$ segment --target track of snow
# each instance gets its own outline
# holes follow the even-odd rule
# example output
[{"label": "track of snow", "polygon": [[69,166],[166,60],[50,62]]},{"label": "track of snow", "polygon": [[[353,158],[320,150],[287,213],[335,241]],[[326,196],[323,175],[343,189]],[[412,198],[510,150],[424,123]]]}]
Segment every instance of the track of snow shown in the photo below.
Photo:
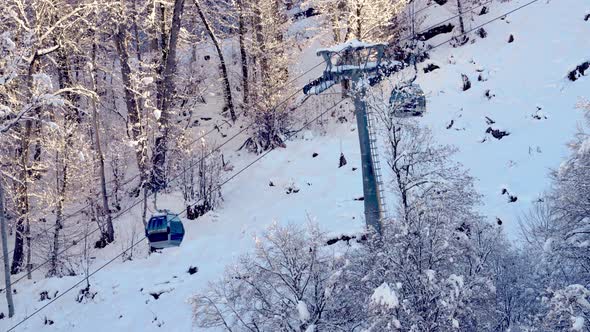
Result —
[{"label": "track of snow", "polygon": [[[543,1],[485,27],[489,37],[457,49],[444,46],[436,50],[424,65],[433,62],[441,66],[439,70],[419,76],[419,80],[428,96],[428,113],[420,120],[431,127],[438,141],[460,147],[458,158],[478,180],[477,186],[486,203],[482,210],[491,220],[502,219],[508,235],[517,238],[517,218],[546,187],[548,170],[558,166],[567,150],[565,144],[572,136],[581,115],[574,107],[579,97],[590,95],[590,76],[572,83],[565,80],[567,72],[588,57],[590,22],[583,21],[583,14],[589,10],[587,0],[555,0],[548,3]],[[186,222],[187,234],[181,247],[169,249],[146,258],[136,251],[134,261],[110,265],[91,279],[92,290],[98,292],[94,300],[80,305],[74,300],[77,288],[19,327],[16,331],[189,331],[193,330],[190,297],[199,291],[210,281],[219,278],[224,266],[253,247],[255,235],[273,222],[303,224],[311,219],[319,223],[322,229],[334,235],[359,232],[363,227],[362,202],[353,200],[362,194],[357,135],[352,122],[340,125],[330,125],[325,137],[314,131],[312,140],[300,138],[289,143],[287,149],[276,150],[223,188],[224,200],[222,208],[195,221]],[[47,290],[50,296],[66,289],[82,277],[77,276],[31,282],[24,280],[16,285],[17,315],[12,319],[0,319],[0,330],[5,330],[47,302],[39,300],[39,293]],[[99,253],[92,270],[129,245],[129,241],[120,241]],[[494,120],[493,128],[510,131],[510,135],[499,141],[488,135],[485,143],[480,142],[486,135],[486,116]],[[476,19],[485,21],[525,2],[513,1],[503,5],[497,4],[490,13]],[[160,199],[159,204],[173,210],[183,210],[181,197],[168,196]],[[299,65],[301,72],[319,62],[311,47]],[[126,219],[117,221],[120,227],[141,223],[140,212],[135,210]],[[256,157],[242,154],[242,158],[232,158],[236,171]],[[460,88],[462,73],[471,78],[472,88],[464,93]],[[502,188],[517,196],[517,202],[508,203],[506,195],[500,195]],[[345,167],[337,168],[341,148],[349,162]],[[286,194],[285,186],[293,183],[300,189],[298,193]],[[478,82],[476,69],[481,69],[488,78],[486,82]],[[532,119],[538,105],[541,109],[542,120]],[[187,273],[189,266],[198,266],[198,272],[192,275]],[[495,96],[490,101],[483,94],[488,88]],[[0,300],[0,311],[5,311],[4,296]],[[509,34],[514,34],[515,42],[507,43]],[[54,325],[44,325],[45,317],[53,321]],[[447,64],[451,54],[456,64]],[[445,129],[452,119],[454,123],[451,129]],[[316,71],[304,79],[315,78]],[[157,300],[149,293],[160,294]]]}]

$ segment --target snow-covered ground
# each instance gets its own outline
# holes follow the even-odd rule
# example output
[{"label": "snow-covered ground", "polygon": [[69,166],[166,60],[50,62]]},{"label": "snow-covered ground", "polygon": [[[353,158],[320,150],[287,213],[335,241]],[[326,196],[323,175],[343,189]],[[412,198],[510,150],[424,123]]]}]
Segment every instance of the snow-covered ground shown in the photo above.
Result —
[{"label": "snow-covered ground", "polygon": [[[577,66],[590,58],[590,22],[584,21],[584,13],[590,8],[588,2],[575,0],[541,1],[484,27],[489,35],[484,39],[477,37],[477,42],[458,48],[442,47],[432,54],[432,60],[423,64],[436,63],[442,68],[418,78],[428,96],[428,112],[422,121],[432,129],[440,143],[456,145],[460,150],[457,159],[469,168],[478,181],[476,185],[486,202],[481,212],[492,220],[501,219],[508,235],[513,239],[517,238],[519,230],[518,219],[547,187],[547,176],[551,169],[559,166],[567,152],[566,144],[572,137],[583,113],[575,108],[581,97],[590,97],[590,79],[586,77],[572,83],[565,76]],[[478,17],[478,21],[487,21],[508,11],[506,7],[514,8],[529,1],[512,1],[506,6],[494,6],[488,14]],[[509,132],[510,135],[498,140],[485,132],[488,127]],[[471,89],[462,92],[461,74],[467,75],[472,83]],[[503,188],[518,199],[510,204],[508,194],[502,195]],[[485,81],[477,81],[480,71]],[[513,43],[508,43],[511,34],[515,37]],[[486,117],[496,122],[488,125]],[[484,95],[490,90],[491,100]],[[451,129],[446,129],[452,121]]]},{"label": "snow-covered ground", "polygon": [[[185,222],[187,232],[181,247],[167,249],[163,252],[122,264],[117,261],[91,279],[93,291],[99,291],[94,300],[85,304],[75,303],[78,288],[51,305],[41,314],[31,319],[27,326],[17,329],[39,331],[45,316],[54,321],[54,325],[44,329],[59,331],[94,331],[98,329],[155,331],[161,327],[171,331],[191,331],[191,308],[188,299],[210,281],[219,277],[225,265],[252,248],[254,237],[274,222],[303,224],[313,219],[321,223],[324,229],[345,233],[362,231],[363,226],[362,211],[364,202],[353,199],[362,196],[360,169],[353,171],[351,167],[358,167],[359,153],[355,144],[356,133],[344,128],[339,135],[320,137],[310,141],[302,140],[291,143],[288,149],[275,151],[248,172],[228,183],[224,190],[224,207],[197,220]],[[56,291],[63,291],[81,278],[77,276],[41,281],[35,284],[23,281],[16,285],[17,293],[15,301],[19,307],[17,318],[47,303],[39,300],[39,293],[47,290],[51,298]],[[166,197],[158,200],[159,205],[178,211],[184,208],[181,197]],[[342,137],[344,153],[350,161],[345,167],[338,168],[340,139]],[[141,222],[141,214],[138,209],[122,223]],[[99,253],[111,258],[130,242],[108,248],[111,254]],[[286,187],[293,184],[300,190],[296,193],[287,194]],[[4,331],[14,321],[0,320]],[[198,272],[192,275],[187,272],[190,266],[198,267]],[[150,293],[165,292],[156,300]],[[236,171],[243,166],[236,164]],[[140,246],[140,250],[145,251],[145,246]],[[271,180],[275,186],[268,186]]]},{"label": "snow-covered ground", "polygon": [[[564,77],[578,64],[590,57],[590,23],[583,20],[584,13],[590,10],[587,0],[542,1],[486,26],[487,38],[472,37],[477,41],[457,49],[445,45],[431,52],[431,59],[420,65],[438,64],[441,68],[418,78],[428,97],[428,112],[420,121],[431,128],[439,143],[452,144],[461,148],[456,158],[470,169],[485,203],[481,211],[492,220],[501,219],[509,236],[516,240],[518,231],[517,219],[547,186],[549,169],[558,167],[567,150],[565,145],[574,133],[582,113],[574,108],[578,98],[590,95],[590,76],[571,83]],[[221,208],[197,220],[185,222],[187,234],[181,247],[169,249],[146,257],[136,251],[134,260],[123,263],[119,259],[90,279],[96,298],[83,304],[75,301],[79,287],[64,296],[16,329],[20,331],[160,331],[194,331],[190,298],[210,282],[220,277],[224,267],[239,255],[252,249],[255,236],[273,222],[303,224],[311,220],[317,222],[324,231],[334,234],[356,233],[363,229],[363,203],[354,199],[362,196],[362,188],[357,137],[353,122],[327,125],[325,136],[317,129],[289,143],[288,148],[274,151],[223,187],[224,202]],[[52,299],[56,291],[60,294],[82,277],[77,276],[58,279],[39,279],[34,282],[24,280],[15,285],[16,317],[0,319],[0,330],[6,330],[50,300],[40,301],[40,293],[46,290]],[[91,271],[119,253],[130,241],[124,239],[98,252]],[[476,17],[473,27],[526,2],[516,0],[504,4],[496,3],[489,14]],[[234,152],[241,140],[226,147],[236,172],[257,156]],[[116,221],[118,228],[141,224],[141,211],[134,210],[123,219]],[[173,210],[183,210],[182,199],[171,195],[160,199],[158,204]],[[302,72],[320,62],[311,48],[297,68]],[[488,127],[508,131],[510,135],[498,140],[485,133]],[[468,75],[472,88],[461,92],[461,74]],[[338,160],[342,150],[349,164],[338,169]],[[512,203],[501,193],[504,188],[519,199]],[[305,83],[321,71],[321,67],[299,81]],[[287,194],[286,187],[293,184],[299,192]],[[3,295],[0,300],[0,311],[4,311],[5,301]],[[431,24],[444,18],[438,16],[429,18]],[[192,265],[199,271],[191,275],[187,272]],[[478,82],[479,69],[487,80]],[[449,36],[443,35],[431,42],[446,40]],[[495,96],[489,99],[484,95],[487,89]],[[514,34],[514,42],[508,43],[509,35]],[[487,125],[486,116],[496,122]],[[128,238],[129,231],[119,232]],[[143,234],[139,227],[137,237]],[[143,243],[139,249],[145,251]]]}]

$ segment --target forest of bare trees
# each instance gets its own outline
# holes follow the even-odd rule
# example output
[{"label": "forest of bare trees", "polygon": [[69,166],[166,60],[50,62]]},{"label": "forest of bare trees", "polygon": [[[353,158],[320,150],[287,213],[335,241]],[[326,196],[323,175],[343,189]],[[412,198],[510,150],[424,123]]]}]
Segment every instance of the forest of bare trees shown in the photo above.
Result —
[{"label": "forest of bare trees", "polygon": [[[314,42],[314,38],[292,31],[302,8],[313,8],[318,16],[317,27],[334,44],[352,40],[388,43],[387,56],[403,61],[429,56],[416,31],[426,17],[416,14],[416,1],[390,0],[106,0],[0,0],[0,217],[6,290],[10,297],[10,275],[52,277],[88,274],[90,252],[113,244],[123,234],[137,231],[119,227],[115,219],[139,204],[143,213],[137,227],[146,226],[153,194],[179,192],[192,220],[222,203],[221,174],[233,168],[206,131],[225,137],[224,131],[233,128],[246,132],[238,150],[258,154],[283,145],[297,119],[291,114],[303,101],[294,97],[302,88],[294,84],[300,73],[292,70],[302,49]],[[525,243],[513,247],[497,224],[487,223],[477,210],[482,200],[468,171],[453,159],[457,147],[437,144],[430,130],[413,119],[399,119],[381,95],[372,106],[383,128],[387,171],[393,176],[387,185],[397,205],[381,236],[369,233],[331,247],[317,227],[273,226],[256,242],[255,253],[243,256],[226,270],[223,278],[193,298],[195,321],[199,327],[244,331],[533,331],[590,330],[590,140],[582,128],[570,144],[571,153],[561,167],[551,172],[551,188],[520,221]],[[475,0],[451,0],[457,26],[453,48],[469,42],[470,7],[483,2]],[[586,127],[590,126],[590,103],[580,102],[587,115]],[[197,113],[207,104],[208,113]],[[343,92],[351,87],[343,80]]]},{"label": "forest of bare trees", "polygon": [[[255,118],[259,120],[246,144],[254,151],[262,151],[282,142],[280,136],[286,128],[284,113],[288,104],[276,110],[273,105],[290,90],[287,83],[289,58],[284,49],[289,41],[286,7],[275,1],[259,0],[234,2],[186,1],[163,2],[159,1],[32,1],[6,0],[1,7],[1,46],[0,125],[2,183],[6,198],[5,210],[10,233],[14,238],[10,273],[30,271],[36,258],[49,257],[51,262],[46,275],[66,275],[77,271],[59,252],[70,239],[81,232],[80,220],[87,220],[100,228],[96,246],[104,246],[117,238],[112,216],[125,207],[129,197],[143,197],[169,186],[169,177],[179,174],[183,163],[211,148],[211,144],[190,144],[199,135],[198,114],[193,114],[195,105],[211,102],[206,92],[211,84],[220,88],[224,105],[220,114],[230,126],[240,118]],[[234,39],[239,46],[240,66],[234,66],[234,54],[227,54],[227,47]],[[183,175],[183,182],[175,187],[199,186],[193,177]],[[189,188],[188,203],[199,195],[199,190]],[[203,45],[213,45],[214,52],[203,52]],[[228,14],[222,18],[217,13],[221,10]]]},{"label": "forest of bare trees", "polygon": [[[253,121],[243,148],[258,153],[283,144],[283,135],[289,131],[292,95],[298,90],[291,79],[297,75],[289,73],[294,54],[288,49],[296,45],[304,46],[309,41],[289,32],[294,9],[302,4],[270,0],[211,1],[195,0],[170,2],[127,0],[101,2],[89,1],[34,1],[6,0],[1,7],[1,46],[0,125],[2,183],[6,198],[5,211],[14,245],[11,260],[11,274],[32,270],[35,260],[44,257],[51,259],[47,276],[74,274],[76,270],[60,252],[73,236],[81,233],[80,219],[87,220],[101,229],[95,246],[102,248],[117,237],[112,217],[124,209],[130,198],[144,198],[144,217],[148,195],[173,185],[183,189],[196,184],[194,177],[182,175],[183,184],[170,184],[169,178],[182,174],[183,164],[203,152],[191,143],[201,132],[195,106],[211,102],[211,91],[222,91],[220,115],[226,129],[238,121]],[[336,41],[359,38],[371,41],[383,38],[394,40],[402,26],[395,21],[403,21],[403,1],[376,3],[357,0],[337,3],[324,27]],[[330,3],[309,3],[324,11]],[[201,198],[191,193],[186,200]]]}]

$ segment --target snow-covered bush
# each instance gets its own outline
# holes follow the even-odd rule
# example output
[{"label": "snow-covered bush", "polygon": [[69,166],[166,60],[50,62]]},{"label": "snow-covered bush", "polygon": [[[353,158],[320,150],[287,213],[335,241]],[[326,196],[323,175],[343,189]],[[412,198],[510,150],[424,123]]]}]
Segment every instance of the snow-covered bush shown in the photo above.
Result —
[{"label": "snow-covered bush", "polygon": [[182,135],[178,142],[177,148],[173,154],[173,176],[179,177],[178,186],[182,193],[184,198],[185,204],[196,204],[194,208],[197,210],[188,213],[189,220],[195,218],[210,210],[214,209],[219,205],[221,198],[220,186],[222,179],[222,170],[223,166],[220,151],[214,150],[215,144],[208,143],[203,137],[197,144],[184,135]]},{"label": "snow-covered bush", "polygon": [[285,135],[289,130],[290,123],[288,111],[283,109],[278,109],[274,108],[268,109],[263,108],[261,109],[255,109],[250,115],[254,124],[251,131],[251,135],[244,143],[242,147],[253,153],[260,153],[278,147],[285,147]]}]

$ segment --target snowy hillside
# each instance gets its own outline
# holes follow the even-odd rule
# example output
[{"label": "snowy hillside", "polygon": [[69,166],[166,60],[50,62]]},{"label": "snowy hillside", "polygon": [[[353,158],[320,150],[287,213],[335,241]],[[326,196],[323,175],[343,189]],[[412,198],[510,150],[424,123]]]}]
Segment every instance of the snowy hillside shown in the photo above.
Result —
[{"label": "snowy hillside", "polygon": [[[429,52],[430,58],[419,64],[418,82],[427,95],[427,112],[418,121],[431,129],[438,143],[459,147],[456,159],[469,169],[484,204],[480,211],[492,223],[500,222],[504,231],[517,246],[520,240],[518,220],[549,186],[548,173],[558,167],[567,153],[567,147],[583,117],[576,105],[582,97],[590,97],[590,77],[582,77],[574,82],[567,79],[567,74],[584,61],[590,60],[590,22],[583,17],[590,9],[588,0],[554,0],[538,2],[485,26],[486,38],[471,34],[472,43],[454,49],[447,43]],[[252,250],[257,235],[274,223],[303,225],[314,221],[331,237],[360,234],[364,228],[362,177],[356,126],[349,106],[344,106],[340,111],[349,121],[342,124],[327,116],[323,125],[314,124],[290,141],[285,149],[276,149],[222,187],[223,202],[220,208],[195,220],[185,222],[186,235],[181,246],[150,255],[145,254],[146,243],[139,243],[131,261],[116,260],[90,279],[95,297],[77,302],[76,296],[83,283],[16,328],[15,331],[185,331],[199,330],[194,326],[191,298],[221,276],[224,268],[239,256]],[[31,280],[22,280],[13,287],[18,308],[13,318],[0,319],[0,330],[6,331],[79,281],[82,276],[43,279],[40,273]],[[141,209],[137,207],[114,224],[123,236],[104,250],[96,251],[90,271],[96,269],[143,236]],[[245,139],[240,138],[223,148],[224,154],[234,168],[222,175],[226,179],[259,156],[236,150]],[[504,3],[494,3],[489,12],[468,22],[467,28],[475,27],[527,2],[523,0],[515,0]],[[301,73],[319,63],[314,48],[330,38],[320,38],[305,51],[295,69]],[[158,204],[174,211],[184,210],[181,193],[159,197]],[[455,14],[443,8],[437,7],[423,25],[433,24]],[[297,81],[302,85],[321,74],[321,66]],[[427,42],[436,45],[450,38],[450,34],[442,34]],[[471,87],[464,92],[462,88],[462,73],[470,79]],[[297,114],[300,119],[310,119],[319,110],[308,110],[309,114]],[[507,136],[496,138],[487,128],[506,132]],[[394,75],[382,84],[389,87],[401,75]],[[339,169],[338,164],[341,151],[348,163]],[[423,69],[433,64],[438,68],[425,74]],[[0,299],[0,312],[7,306],[3,295]],[[240,129],[236,126],[224,134],[231,135]],[[225,139],[218,135],[212,142],[221,143]],[[41,292],[47,292],[48,298],[40,299]],[[385,171],[384,175],[388,180],[392,175]],[[132,239],[132,227],[137,231]]]},{"label": "snowy hillside", "polygon": [[[558,167],[567,152],[566,144],[571,138],[582,118],[582,113],[576,106],[582,97],[587,97],[589,85],[588,78],[572,82],[566,78],[569,72],[589,58],[588,22],[584,21],[581,13],[588,9],[584,1],[552,1],[546,4],[535,4],[484,27],[488,34],[485,39],[477,38],[476,43],[459,48],[441,48],[433,53],[430,61],[423,64],[435,63],[441,68],[418,78],[428,95],[430,104],[424,122],[432,128],[441,143],[458,146],[460,150],[458,158],[478,180],[477,189],[484,197],[485,206],[482,211],[492,221],[500,217],[508,234],[515,240],[518,234],[517,218],[547,189],[546,179],[550,170]],[[486,21],[507,11],[498,5],[487,14],[477,18]],[[485,132],[488,127],[509,132],[509,136],[498,139]],[[467,75],[472,84],[471,89],[462,92],[461,74]],[[509,203],[509,194],[502,194],[503,188],[516,198],[515,202]],[[510,7],[525,4],[526,0],[509,3]],[[512,43],[508,42],[511,35],[515,37]],[[477,76],[482,76],[485,81],[479,81]],[[552,15],[550,25],[547,16]]]}]

